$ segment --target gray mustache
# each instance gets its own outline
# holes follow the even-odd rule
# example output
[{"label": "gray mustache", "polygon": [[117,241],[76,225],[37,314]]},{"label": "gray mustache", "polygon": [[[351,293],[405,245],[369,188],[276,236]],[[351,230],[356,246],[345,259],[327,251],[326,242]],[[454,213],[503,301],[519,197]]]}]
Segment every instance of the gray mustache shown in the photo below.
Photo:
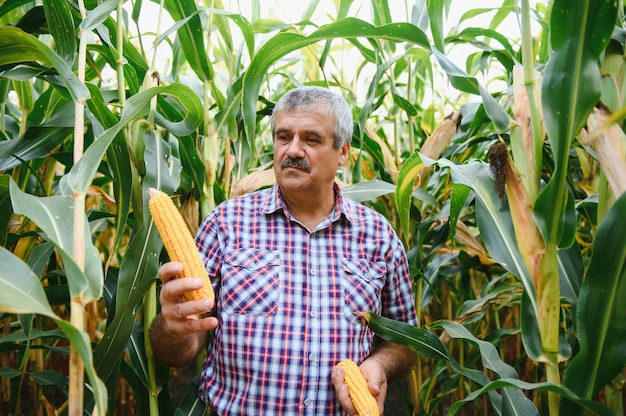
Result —
[{"label": "gray mustache", "polygon": [[310,172],[311,168],[310,164],[304,159],[299,158],[295,159],[293,159],[287,156],[282,160],[280,164],[281,168],[292,167],[297,168],[303,170],[307,172]]}]

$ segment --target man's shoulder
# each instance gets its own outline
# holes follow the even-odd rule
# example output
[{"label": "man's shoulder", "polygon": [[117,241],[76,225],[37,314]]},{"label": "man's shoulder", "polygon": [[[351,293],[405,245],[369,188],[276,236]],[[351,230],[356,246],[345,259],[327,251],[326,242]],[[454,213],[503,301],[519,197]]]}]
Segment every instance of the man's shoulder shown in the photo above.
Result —
[{"label": "man's shoulder", "polygon": [[390,225],[387,219],[384,215],[377,211],[359,202],[354,201],[344,197],[344,209],[356,220],[360,222],[377,222],[382,223],[386,225]]},{"label": "man's shoulder", "polygon": [[251,192],[225,200],[218,205],[215,210],[216,212],[225,211],[229,211],[233,209],[244,210],[258,210],[267,200],[271,188],[267,188]]}]

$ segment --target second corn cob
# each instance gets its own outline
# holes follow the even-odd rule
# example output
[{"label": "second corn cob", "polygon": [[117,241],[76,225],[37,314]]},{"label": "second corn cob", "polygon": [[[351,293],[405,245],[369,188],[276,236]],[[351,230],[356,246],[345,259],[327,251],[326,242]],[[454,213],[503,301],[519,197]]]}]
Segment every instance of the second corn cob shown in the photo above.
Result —
[{"label": "second corn cob", "polygon": [[358,366],[354,361],[348,359],[340,362],[336,365],[344,371],[344,382],[348,387],[350,397],[357,411],[359,416],[379,416],[379,409],[375,398],[369,391],[367,381]]},{"label": "second corn cob", "polygon": [[193,238],[180,213],[169,196],[165,193],[151,187],[148,192],[150,198],[149,203],[149,209],[156,227],[171,260],[183,263],[183,271],[181,277],[198,277],[203,278],[205,282],[203,287],[197,290],[185,293],[186,300],[196,300],[208,297],[214,299],[214,294],[210,279]]}]

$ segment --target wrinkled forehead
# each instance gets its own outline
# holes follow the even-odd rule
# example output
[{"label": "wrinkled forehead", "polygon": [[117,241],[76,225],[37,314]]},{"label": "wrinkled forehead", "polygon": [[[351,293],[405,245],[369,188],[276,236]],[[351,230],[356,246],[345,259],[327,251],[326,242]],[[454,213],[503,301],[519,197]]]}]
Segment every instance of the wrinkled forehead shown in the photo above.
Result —
[{"label": "wrinkled forehead", "polygon": [[272,134],[282,131],[291,131],[289,132],[301,131],[314,132],[320,136],[334,136],[333,132],[335,119],[333,115],[326,108],[317,106],[302,108],[287,110],[281,110],[275,114],[274,123],[272,127]]}]

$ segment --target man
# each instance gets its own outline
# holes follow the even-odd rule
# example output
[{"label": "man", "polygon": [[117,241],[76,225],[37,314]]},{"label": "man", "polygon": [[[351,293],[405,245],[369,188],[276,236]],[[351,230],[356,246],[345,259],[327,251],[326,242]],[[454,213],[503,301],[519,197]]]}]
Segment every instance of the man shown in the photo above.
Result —
[{"label": "man", "polygon": [[[358,363],[382,411],[389,381],[405,375],[415,359],[411,350],[377,339],[356,314],[361,311],[371,311],[414,324],[416,320],[406,256],[401,243],[385,219],[374,211],[344,198],[335,181],[336,170],[343,165],[348,155],[353,128],[351,111],[344,99],[324,88],[306,87],[289,91],[276,104],[271,118],[276,184],[271,188],[226,201],[204,219],[196,236],[198,247],[217,292],[215,303],[209,299],[185,302],[182,294],[201,286],[200,279],[175,279],[182,272],[180,263],[167,263],[160,268],[159,275],[163,283],[160,296],[161,310],[150,330],[150,338],[156,354],[166,365],[181,366],[191,361],[204,347],[208,331],[215,329],[204,365],[199,394],[219,415],[313,415],[356,414],[340,369],[334,366],[347,357]],[[215,307],[218,316],[199,317]]]}]

